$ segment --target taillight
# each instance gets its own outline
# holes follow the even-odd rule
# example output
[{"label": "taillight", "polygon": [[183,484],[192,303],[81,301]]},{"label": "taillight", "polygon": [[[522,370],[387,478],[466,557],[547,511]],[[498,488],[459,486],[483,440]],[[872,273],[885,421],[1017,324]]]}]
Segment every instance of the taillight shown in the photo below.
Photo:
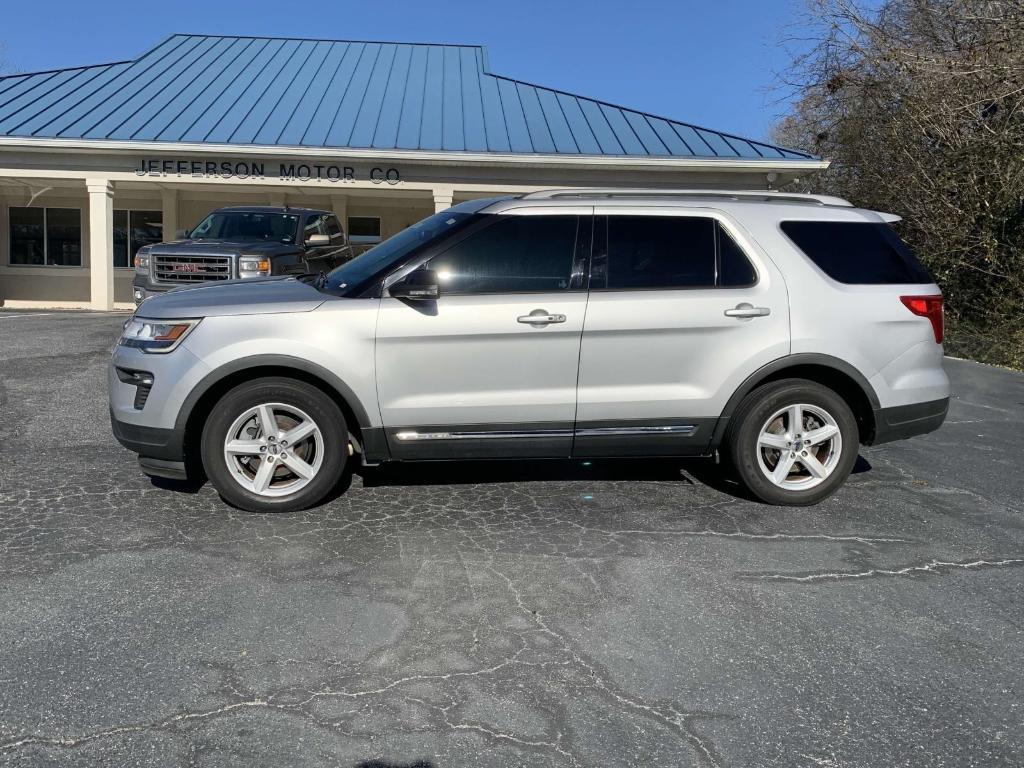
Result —
[{"label": "taillight", "polygon": [[944,332],[943,297],[939,295],[929,295],[927,296],[901,296],[900,300],[913,314],[927,318],[931,323],[936,343],[942,344]]}]

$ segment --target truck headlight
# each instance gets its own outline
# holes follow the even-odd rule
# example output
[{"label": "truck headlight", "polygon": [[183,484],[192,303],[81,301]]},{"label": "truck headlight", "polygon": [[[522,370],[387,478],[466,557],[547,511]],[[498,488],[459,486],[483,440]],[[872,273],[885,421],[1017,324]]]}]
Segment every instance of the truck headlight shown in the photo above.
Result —
[{"label": "truck headlight", "polygon": [[125,324],[123,332],[118,343],[122,346],[137,348],[149,353],[168,353],[178,346],[200,321],[199,319],[176,320],[157,320],[137,319],[133,317]]},{"label": "truck headlight", "polygon": [[149,273],[150,261],[150,255],[148,246],[144,246],[138,250],[134,258],[134,268],[136,273],[142,275],[146,275]]},{"label": "truck headlight", "polygon": [[258,257],[248,257],[242,256],[239,261],[239,277],[246,278],[261,276],[269,276],[271,268],[269,259]]}]

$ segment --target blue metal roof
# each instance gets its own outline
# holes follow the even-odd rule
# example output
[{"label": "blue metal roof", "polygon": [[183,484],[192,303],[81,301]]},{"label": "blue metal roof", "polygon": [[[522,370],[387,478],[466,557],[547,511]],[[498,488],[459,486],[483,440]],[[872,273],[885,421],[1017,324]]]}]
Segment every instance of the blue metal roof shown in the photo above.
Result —
[{"label": "blue metal roof", "polygon": [[471,46],[174,34],[133,61],[0,77],[0,136],[211,143],[250,145],[584,155],[723,158],[814,159],[810,155],[493,74],[487,68],[484,48]]}]

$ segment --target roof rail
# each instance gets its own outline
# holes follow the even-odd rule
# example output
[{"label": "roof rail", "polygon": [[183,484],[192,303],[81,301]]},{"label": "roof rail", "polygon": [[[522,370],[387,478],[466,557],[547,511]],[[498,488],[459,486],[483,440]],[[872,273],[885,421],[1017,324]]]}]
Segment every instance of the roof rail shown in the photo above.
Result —
[{"label": "roof rail", "polygon": [[651,189],[581,188],[577,189],[556,189],[533,192],[522,196],[523,200],[559,199],[563,198],[594,199],[662,198],[660,197],[706,199],[737,201],[784,202],[847,207],[852,207],[852,203],[842,198],[825,195],[749,190]]}]

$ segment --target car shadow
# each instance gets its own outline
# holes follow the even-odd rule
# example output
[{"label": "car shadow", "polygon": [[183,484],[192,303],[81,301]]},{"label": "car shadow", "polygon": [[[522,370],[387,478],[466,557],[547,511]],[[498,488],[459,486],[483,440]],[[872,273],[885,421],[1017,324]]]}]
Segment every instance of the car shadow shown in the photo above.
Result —
[{"label": "car shadow", "polygon": [[730,478],[724,468],[710,458],[688,459],[655,457],[649,458],[575,460],[557,459],[533,460],[468,460],[385,464],[378,467],[357,469],[365,487],[455,485],[525,482],[607,481],[700,483],[734,496],[751,498],[742,487]]},{"label": "car shadow", "polygon": [[[727,468],[710,458],[673,458],[651,457],[583,460],[575,459],[551,459],[465,460],[387,463],[376,467],[347,467],[336,485],[320,504],[329,503],[344,494],[351,486],[354,475],[359,475],[366,488],[389,487],[490,484],[523,482],[610,481],[641,482],[675,482],[692,485],[698,483],[735,498],[750,501],[759,501],[733,478]],[[196,495],[206,483],[205,479],[184,481],[153,477],[149,480],[155,488]],[[858,474],[872,471],[872,466],[863,456],[859,456],[851,473]]]}]

